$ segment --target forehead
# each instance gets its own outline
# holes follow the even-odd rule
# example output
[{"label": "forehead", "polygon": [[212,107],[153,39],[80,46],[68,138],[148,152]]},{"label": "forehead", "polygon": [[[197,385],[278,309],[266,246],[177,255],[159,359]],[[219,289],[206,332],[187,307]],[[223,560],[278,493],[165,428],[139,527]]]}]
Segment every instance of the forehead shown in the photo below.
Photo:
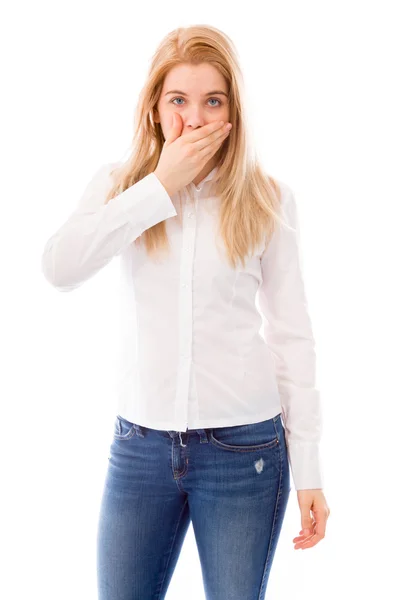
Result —
[{"label": "forehead", "polygon": [[173,89],[179,89],[187,93],[206,93],[211,90],[218,89],[228,92],[227,86],[224,78],[215,67],[207,63],[202,63],[198,65],[184,64],[175,66],[168,72],[165,78],[162,92],[166,92]]}]

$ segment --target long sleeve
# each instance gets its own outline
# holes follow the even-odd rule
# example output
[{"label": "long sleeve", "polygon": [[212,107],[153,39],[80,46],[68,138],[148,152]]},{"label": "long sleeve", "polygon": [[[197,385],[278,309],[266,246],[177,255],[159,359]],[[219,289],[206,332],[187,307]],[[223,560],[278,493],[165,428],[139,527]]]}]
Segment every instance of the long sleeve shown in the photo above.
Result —
[{"label": "long sleeve", "polygon": [[287,444],[289,461],[296,490],[307,489],[323,489],[323,482],[319,444],[321,439],[322,427],[320,396],[319,391],[315,388],[316,364],[315,343],[307,303],[302,271],[302,259],[298,218],[296,203],[293,192],[287,184],[280,182],[282,194],[282,217],[291,228],[279,224],[261,258],[263,279],[259,296],[260,307],[266,319],[265,328],[265,339],[272,352],[276,370],[276,374],[282,409],[282,416]]},{"label": "long sleeve", "polygon": [[71,291],[90,278],[126,248],[147,229],[164,220],[177,214],[171,199],[163,185],[154,173],[149,174],[105,204],[106,196],[112,184],[110,170],[119,163],[108,163],[101,166],[95,173],[87,185],[74,210],[67,220],[47,241],[44,248],[41,261],[42,271],[47,281],[61,291]]}]

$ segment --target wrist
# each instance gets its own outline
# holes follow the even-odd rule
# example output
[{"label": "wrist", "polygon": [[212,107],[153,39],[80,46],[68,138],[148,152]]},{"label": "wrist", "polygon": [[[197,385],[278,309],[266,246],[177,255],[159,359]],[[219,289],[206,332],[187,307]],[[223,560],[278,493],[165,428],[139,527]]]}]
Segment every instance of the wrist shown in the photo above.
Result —
[{"label": "wrist", "polygon": [[166,177],[156,169],[154,173],[167,192],[170,197],[172,197],[176,192],[176,191],[172,184],[168,179],[167,177]]}]

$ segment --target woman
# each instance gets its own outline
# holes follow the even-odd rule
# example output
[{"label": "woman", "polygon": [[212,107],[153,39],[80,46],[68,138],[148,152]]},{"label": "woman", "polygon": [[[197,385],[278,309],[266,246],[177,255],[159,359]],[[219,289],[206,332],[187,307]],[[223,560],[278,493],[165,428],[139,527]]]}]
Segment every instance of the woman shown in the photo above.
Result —
[{"label": "woman", "polygon": [[[234,46],[228,37],[213,27],[195,26],[171,31],[156,50],[137,108],[134,141],[129,159],[103,165],[97,170],[68,221],[48,240],[41,260],[46,279],[62,291],[74,290],[119,255],[121,263],[121,344],[118,383],[118,406],[99,518],[97,549],[99,600],[164,598],[190,522],[194,529],[207,599],[263,599],[290,494],[290,464],[301,514],[301,534],[294,538],[295,548],[310,548],[324,537],[329,510],[323,492],[319,445],[321,431],[320,398],[314,385],[315,365],[314,341],[301,272],[296,203],[290,186],[264,173],[250,144],[242,79]],[[259,333],[262,317],[256,306],[256,296],[265,319],[263,340]]]}]

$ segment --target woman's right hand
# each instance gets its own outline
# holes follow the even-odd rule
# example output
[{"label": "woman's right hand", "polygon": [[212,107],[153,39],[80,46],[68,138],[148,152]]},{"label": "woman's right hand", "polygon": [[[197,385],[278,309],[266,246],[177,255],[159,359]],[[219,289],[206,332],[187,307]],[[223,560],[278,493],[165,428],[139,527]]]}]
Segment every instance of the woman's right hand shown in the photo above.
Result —
[{"label": "woman's right hand", "polygon": [[220,121],[214,121],[187,134],[181,136],[183,122],[179,113],[172,113],[172,127],[166,139],[156,168],[154,172],[167,191],[170,197],[193,180],[220,147],[229,134],[229,130],[226,130],[226,122],[221,126]]}]

